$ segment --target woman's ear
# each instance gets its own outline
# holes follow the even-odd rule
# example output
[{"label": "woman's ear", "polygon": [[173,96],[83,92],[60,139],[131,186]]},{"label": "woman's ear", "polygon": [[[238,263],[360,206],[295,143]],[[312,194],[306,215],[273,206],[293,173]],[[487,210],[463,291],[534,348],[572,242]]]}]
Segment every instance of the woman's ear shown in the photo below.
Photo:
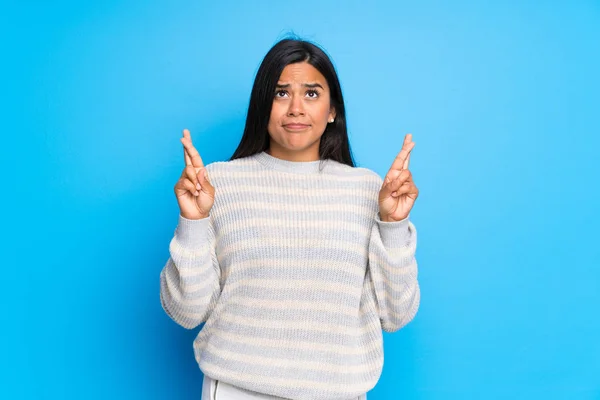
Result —
[{"label": "woman's ear", "polygon": [[330,111],[328,120],[329,122],[333,122],[334,119],[335,121],[336,113],[335,108],[332,107]]}]

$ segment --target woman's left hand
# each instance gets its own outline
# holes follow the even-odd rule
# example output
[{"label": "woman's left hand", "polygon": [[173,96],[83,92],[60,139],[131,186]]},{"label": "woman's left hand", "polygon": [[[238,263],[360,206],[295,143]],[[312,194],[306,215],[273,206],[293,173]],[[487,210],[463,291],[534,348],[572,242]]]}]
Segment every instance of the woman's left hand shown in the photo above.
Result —
[{"label": "woman's left hand", "polygon": [[406,134],[404,141],[403,146],[393,163],[385,178],[379,194],[379,210],[381,221],[391,222],[403,220],[408,216],[418,196],[419,192],[413,181],[411,172],[409,170],[410,153],[415,144],[412,140],[412,134]]}]

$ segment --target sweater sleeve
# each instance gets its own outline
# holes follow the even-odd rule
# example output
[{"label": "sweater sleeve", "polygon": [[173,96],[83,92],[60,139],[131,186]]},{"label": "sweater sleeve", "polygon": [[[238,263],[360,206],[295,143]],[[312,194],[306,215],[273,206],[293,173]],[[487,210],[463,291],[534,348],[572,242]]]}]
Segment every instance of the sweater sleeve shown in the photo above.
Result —
[{"label": "sweater sleeve", "polygon": [[417,266],[415,255],[417,239],[415,226],[407,218],[403,220],[394,222],[383,222],[377,212],[372,229],[369,245],[368,266],[370,274],[371,284],[383,330],[387,332],[393,332],[397,331],[410,322],[416,314],[420,301],[420,290],[417,278]]},{"label": "sweater sleeve", "polygon": [[160,296],[161,304],[167,315],[177,323],[187,329],[193,329],[206,320],[214,308],[220,294],[220,267],[217,260],[215,249],[215,236],[213,224],[210,217],[197,220],[190,220],[179,215],[179,222],[169,246],[170,257],[160,274]]}]

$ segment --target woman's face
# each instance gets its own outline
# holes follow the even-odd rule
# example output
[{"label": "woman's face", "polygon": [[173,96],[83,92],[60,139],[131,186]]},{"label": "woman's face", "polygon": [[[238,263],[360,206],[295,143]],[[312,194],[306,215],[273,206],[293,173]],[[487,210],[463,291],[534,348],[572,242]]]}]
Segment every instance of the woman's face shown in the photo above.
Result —
[{"label": "woman's face", "polygon": [[319,149],[320,139],[329,121],[335,118],[335,112],[330,105],[330,91],[326,80],[320,72],[307,62],[286,65],[279,79],[274,96],[272,109],[268,126],[268,131],[271,139],[269,153],[275,157],[292,161],[315,161],[319,159]]}]

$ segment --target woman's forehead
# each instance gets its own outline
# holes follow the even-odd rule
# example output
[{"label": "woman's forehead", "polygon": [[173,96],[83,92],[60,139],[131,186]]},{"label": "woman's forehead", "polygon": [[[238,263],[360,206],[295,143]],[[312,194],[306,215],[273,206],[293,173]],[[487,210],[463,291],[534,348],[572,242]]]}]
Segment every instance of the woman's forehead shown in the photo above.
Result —
[{"label": "woman's forehead", "polygon": [[287,65],[282,72],[277,85],[283,85],[287,84],[296,85],[300,85],[320,83],[324,88],[327,82],[323,75],[313,66],[306,62],[296,63]]}]

